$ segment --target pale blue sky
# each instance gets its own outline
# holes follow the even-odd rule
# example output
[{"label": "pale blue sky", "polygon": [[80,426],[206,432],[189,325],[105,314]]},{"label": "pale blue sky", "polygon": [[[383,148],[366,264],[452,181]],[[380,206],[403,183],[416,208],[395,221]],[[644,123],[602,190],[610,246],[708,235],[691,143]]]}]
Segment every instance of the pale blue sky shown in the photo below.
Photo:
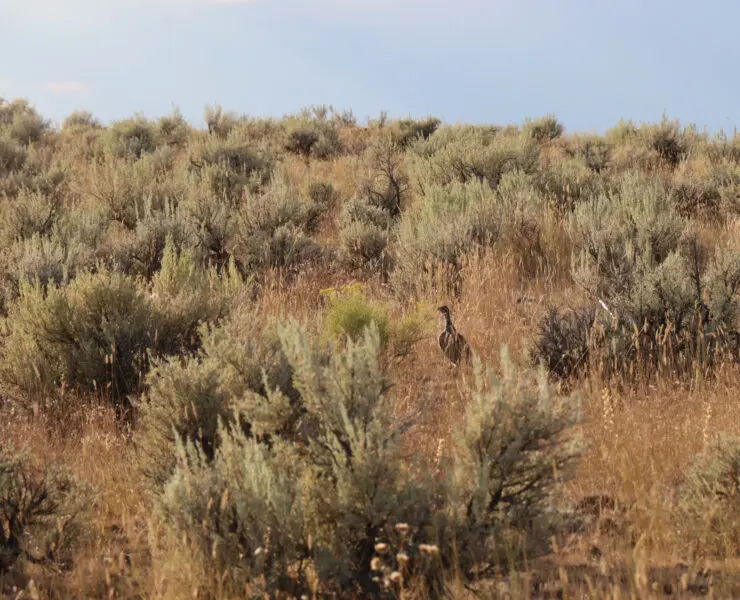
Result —
[{"label": "pale blue sky", "polygon": [[75,109],[87,109],[104,121],[127,117],[138,111],[155,118],[177,106],[188,119],[201,127],[204,106],[215,103],[240,113],[279,116],[311,104],[333,104],[337,109],[352,108],[360,120],[386,109],[393,116],[438,116],[446,122],[520,122],[526,117],[553,113],[571,130],[605,130],[623,117],[639,121],[657,121],[662,114],[714,130],[740,125],[740,39],[737,34],[740,2],[723,0],[250,0],[0,0],[0,97],[26,97],[46,116],[58,121]]}]

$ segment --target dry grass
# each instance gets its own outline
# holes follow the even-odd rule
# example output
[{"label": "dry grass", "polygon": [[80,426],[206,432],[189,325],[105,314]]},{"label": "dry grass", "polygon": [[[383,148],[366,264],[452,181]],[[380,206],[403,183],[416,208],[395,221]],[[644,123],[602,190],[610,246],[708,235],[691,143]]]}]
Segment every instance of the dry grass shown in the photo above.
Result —
[{"label": "dry grass", "polygon": [[[698,569],[672,567],[701,553],[701,542],[678,527],[674,493],[693,456],[719,431],[740,432],[737,403],[740,372],[729,367],[711,381],[698,382],[689,387],[670,381],[660,381],[650,389],[619,394],[588,380],[581,389],[586,417],[582,433],[588,450],[567,492],[573,501],[590,495],[606,495],[626,505],[618,535],[591,530],[579,535],[544,564],[522,574],[520,581],[502,580],[494,592],[527,597],[541,578],[553,589],[566,588],[603,597],[621,593],[642,597],[693,585],[704,577]],[[192,597],[182,586],[201,585],[201,593],[218,589],[205,584],[198,573],[185,573],[179,565],[195,566],[184,557],[163,556],[156,551],[158,524],[152,515],[137,472],[135,451],[109,409],[88,409],[72,423],[49,422],[42,417],[4,416],[0,436],[44,461],[59,460],[97,491],[91,518],[92,536],[77,555],[74,570],[47,584],[74,597]],[[523,353],[528,333],[544,302],[571,298],[575,292],[542,278],[522,289],[516,270],[506,258],[489,255],[466,264],[465,291],[452,305],[457,328],[465,333],[479,356],[496,369],[500,344],[508,344],[515,358]],[[394,365],[391,371],[399,416],[421,411],[421,419],[406,439],[409,460],[425,459],[442,468],[472,384],[472,372],[447,366],[436,344],[436,331],[416,345],[412,354]],[[289,286],[277,276],[266,280],[259,311],[267,315],[289,315],[303,322],[313,322],[324,308],[318,290],[344,282],[329,272],[301,275]],[[729,555],[726,560],[698,563],[718,574],[718,585],[735,580],[739,562]],[[527,303],[515,302],[522,295],[539,300]],[[401,314],[402,306],[391,304],[393,314]],[[607,583],[620,575],[626,579],[621,583]],[[372,293],[384,298],[382,286]],[[460,597],[472,594],[461,586]],[[660,581],[659,590],[653,590],[652,581]],[[421,299],[433,304],[440,298]]]}]

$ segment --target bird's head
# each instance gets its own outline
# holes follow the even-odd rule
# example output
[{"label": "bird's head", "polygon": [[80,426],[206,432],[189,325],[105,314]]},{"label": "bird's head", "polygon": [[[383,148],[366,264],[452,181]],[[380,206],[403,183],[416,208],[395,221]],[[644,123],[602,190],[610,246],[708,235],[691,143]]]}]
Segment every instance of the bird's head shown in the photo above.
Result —
[{"label": "bird's head", "polygon": [[445,317],[449,317],[450,316],[450,312],[449,308],[445,305],[438,307],[438,311],[444,315]]}]

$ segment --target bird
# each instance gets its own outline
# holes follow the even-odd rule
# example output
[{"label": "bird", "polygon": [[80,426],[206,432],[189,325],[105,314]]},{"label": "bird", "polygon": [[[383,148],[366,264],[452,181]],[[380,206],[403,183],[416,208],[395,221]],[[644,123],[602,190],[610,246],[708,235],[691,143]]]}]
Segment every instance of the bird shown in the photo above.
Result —
[{"label": "bird", "polygon": [[456,366],[462,361],[469,361],[471,356],[471,348],[463,335],[458,333],[452,322],[450,310],[446,305],[438,307],[439,312],[445,317],[445,329],[439,334],[439,345],[443,353],[450,362]]}]

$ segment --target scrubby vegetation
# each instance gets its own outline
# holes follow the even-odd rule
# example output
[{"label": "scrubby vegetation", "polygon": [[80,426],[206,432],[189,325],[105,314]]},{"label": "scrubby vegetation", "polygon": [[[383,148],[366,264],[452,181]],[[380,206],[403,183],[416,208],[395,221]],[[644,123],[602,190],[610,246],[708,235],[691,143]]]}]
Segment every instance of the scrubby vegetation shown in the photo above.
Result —
[{"label": "scrubby vegetation", "polygon": [[[0,102],[0,590],[15,597],[500,597],[740,595],[740,478],[740,136],[711,136],[665,118],[658,124],[619,123],[605,134],[569,134],[552,114],[513,125],[446,125],[434,118],[358,122],[351,112],[318,106],[278,119],[255,119],[207,106],[202,129],[189,125],[177,111],[153,121],[142,115],[106,125],[87,112],[72,113],[57,130],[23,100]],[[475,354],[473,365],[450,366],[437,346],[440,304],[450,305]]]}]

